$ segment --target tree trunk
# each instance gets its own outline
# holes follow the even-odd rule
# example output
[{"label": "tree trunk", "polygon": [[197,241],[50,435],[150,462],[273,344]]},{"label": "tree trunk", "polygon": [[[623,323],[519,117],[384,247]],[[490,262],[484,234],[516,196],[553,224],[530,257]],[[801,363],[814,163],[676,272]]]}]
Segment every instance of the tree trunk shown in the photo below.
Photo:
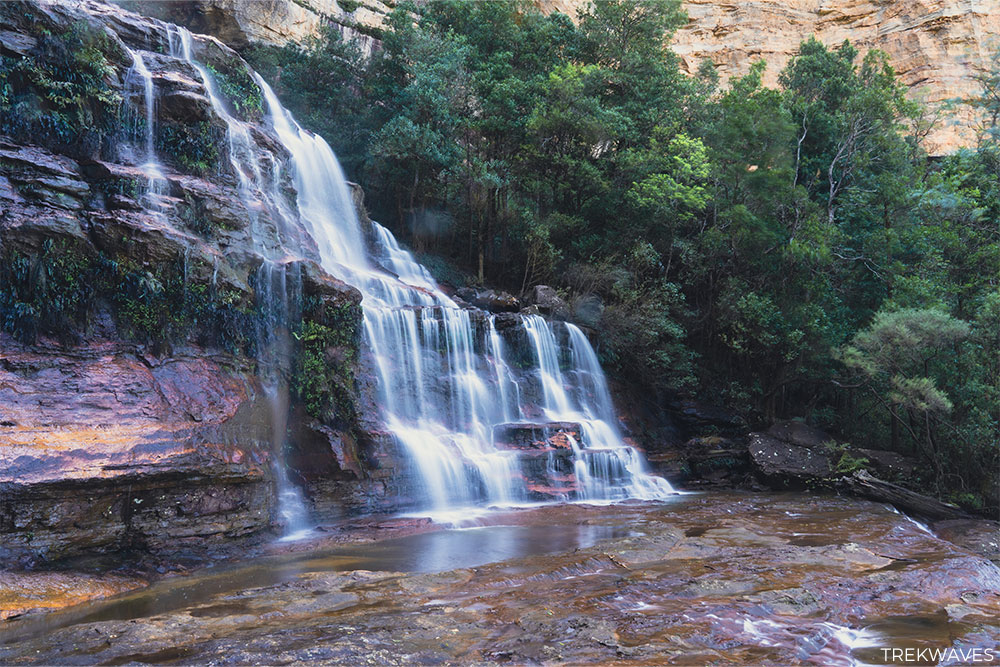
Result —
[{"label": "tree trunk", "polygon": [[876,478],[862,470],[849,477],[840,478],[838,485],[854,494],[880,502],[890,503],[901,511],[933,520],[960,518],[968,518],[967,514],[958,508],[941,502],[931,497],[920,494],[891,483]]},{"label": "tree trunk", "polygon": [[890,449],[893,451],[900,451],[900,436],[898,419],[890,410],[889,414],[890,422]]}]

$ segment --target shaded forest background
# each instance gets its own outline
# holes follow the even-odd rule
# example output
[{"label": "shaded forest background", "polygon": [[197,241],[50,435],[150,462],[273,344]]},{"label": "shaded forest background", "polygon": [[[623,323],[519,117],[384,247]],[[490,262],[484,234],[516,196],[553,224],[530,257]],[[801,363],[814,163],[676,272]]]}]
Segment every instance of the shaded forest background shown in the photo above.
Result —
[{"label": "shaded forest background", "polygon": [[996,507],[1000,466],[1000,64],[980,74],[981,96],[961,102],[979,107],[978,147],[932,160],[920,148],[935,114],[908,99],[884,53],[804,41],[773,89],[761,85],[762,62],[724,88],[709,62],[692,78],[681,73],[668,38],[686,20],[677,0],[597,1],[575,23],[563,14],[544,15],[527,2],[436,0],[420,6],[403,3],[391,14],[372,55],[333,29],[307,44],[250,48],[245,54],[305,126],[331,142],[351,178],[364,185],[371,213],[409,243],[442,282],[488,284],[520,293],[541,282],[558,287],[580,324],[592,328],[601,359],[610,371],[660,401],[695,394],[738,411],[753,424],[802,417],[854,445],[917,455],[922,465],[910,483],[974,510]]}]

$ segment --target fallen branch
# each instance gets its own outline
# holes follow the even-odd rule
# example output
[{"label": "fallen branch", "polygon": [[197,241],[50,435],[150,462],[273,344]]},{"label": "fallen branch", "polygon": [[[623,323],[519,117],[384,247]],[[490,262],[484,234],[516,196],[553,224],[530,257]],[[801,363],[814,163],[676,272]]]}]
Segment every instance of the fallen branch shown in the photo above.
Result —
[{"label": "fallen branch", "polygon": [[959,508],[928,496],[914,492],[897,485],[876,478],[862,469],[849,477],[842,477],[837,483],[839,487],[856,495],[892,505],[902,512],[934,520],[962,518],[970,517]]}]

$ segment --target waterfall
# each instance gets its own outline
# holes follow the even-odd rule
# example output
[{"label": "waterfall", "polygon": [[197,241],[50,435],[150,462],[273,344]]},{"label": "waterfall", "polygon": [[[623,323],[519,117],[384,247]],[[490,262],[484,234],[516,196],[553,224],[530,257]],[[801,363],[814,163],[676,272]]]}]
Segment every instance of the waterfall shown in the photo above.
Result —
[{"label": "waterfall", "polygon": [[[258,373],[264,394],[271,411],[272,445],[274,451],[279,510],[286,537],[292,539],[307,534],[312,528],[302,491],[288,479],[288,468],[284,461],[289,400],[288,378],[291,366],[291,336],[289,325],[299,317],[297,296],[301,289],[301,275],[288,269],[289,246],[296,245],[297,238],[279,192],[279,169],[262,170],[249,126],[230,113],[208,69],[193,57],[191,32],[184,28],[168,23],[168,42],[170,55],[189,64],[197,73],[215,112],[226,123],[230,165],[238,180],[239,192],[251,216],[251,230],[256,250],[263,260],[256,273],[254,286],[259,315],[256,328]],[[272,212],[270,219],[278,223],[272,237],[263,229],[260,213],[263,209]],[[278,161],[268,154],[274,167]]]},{"label": "waterfall", "polygon": [[[597,501],[663,498],[675,492],[665,480],[648,474],[641,455],[622,440],[604,374],[584,333],[572,324],[547,321],[536,315],[501,317],[460,306],[442,291],[431,275],[381,224],[362,229],[348,183],[335,155],[324,139],[303,129],[277,99],[271,88],[256,74],[275,134],[291,158],[286,161],[255,142],[251,126],[231,113],[208,68],[194,59],[191,33],[181,27],[168,26],[169,54],[191,66],[201,81],[214,110],[227,127],[229,164],[250,215],[255,248],[263,259],[253,283],[261,315],[257,331],[259,377],[273,412],[273,445],[281,462],[288,409],[289,323],[295,321],[302,281],[287,259],[317,253],[324,270],[357,288],[362,293],[363,343],[369,350],[378,387],[379,416],[411,463],[417,482],[413,494],[422,510],[443,511],[557,499]],[[309,525],[304,500],[282,465],[277,472],[280,508],[287,531],[295,533]],[[147,115],[146,165],[156,165],[152,137],[155,103],[153,80],[140,54],[134,54],[130,75],[142,82]],[[283,169],[295,183],[294,202],[278,186]],[[510,443],[496,433],[542,434]],[[146,174],[161,174],[159,167],[148,166]]]},{"label": "waterfall", "polygon": [[[533,349],[533,369],[521,374],[509,360],[494,316],[462,309],[439,289],[428,271],[412,257],[386,228],[372,222],[373,250],[365,250],[360,223],[337,159],[325,140],[302,129],[277,99],[269,85],[258,77],[276,133],[292,157],[300,216],[319,246],[323,268],[362,291],[365,343],[371,349],[379,381],[379,402],[385,424],[410,457],[421,481],[424,500],[435,510],[535,500],[522,467],[525,453],[499,447],[494,440],[495,426],[525,421],[526,415],[541,413],[541,423],[566,422],[581,425],[581,443],[569,437],[576,490],[570,497],[583,500],[658,499],[675,493],[667,481],[648,474],[641,455],[622,441],[604,374],[583,331],[569,323],[550,323],[535,314],[522,316],[518,325]],[[541,405],[530,404],[531,385],[541,385]],[[558,468],[551,452],[545,462],[546,471]],[[558,334],[568,342],[561,346]]]},{"label": "waterfall", "polygon": [[146,176],[145,190],[140,193],[140,198],[149,210],[155,214],[161,214],[163,205],[161,198],[166,192],[167,183],[162,168],[157,159],[154,144],[156,116],[156,95],[154,81],[141,53],[128,49],[133,64],[124,76],[125,88],[128,93],[138,92],[142,96],[144,113],[142,127],[144,140],[142,146],[140,167]]}]

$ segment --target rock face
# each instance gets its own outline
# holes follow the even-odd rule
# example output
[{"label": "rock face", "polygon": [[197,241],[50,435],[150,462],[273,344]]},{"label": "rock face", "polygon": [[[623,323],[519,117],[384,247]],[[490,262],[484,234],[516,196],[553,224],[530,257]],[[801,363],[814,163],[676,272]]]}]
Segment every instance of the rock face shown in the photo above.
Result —
[{"label": "rock face", "polygon": [[3,333],[0,346],[0,559],[31,563],[85,553],[104,553],[139,547],[159,552],[208,546],[265,529],[272,523],[274,503],[270,487],[272,465],[266,409],[244,360],[192,347],[158,358],[121,343],[94,341],[68,349],[40,343],[27,348]]},{"label": "rock face", "polygon": [[[367,476],[373,438],[356,424],[362,385],[357,355],[360,293],[319,269],[310,238],[297,239],[305,256],[265,261],[294,230],[279,230],[278,214],[245,193],[228,157],[237,148],[274,160],[287,158],[251,103],[241,111],[248,139],[243,148],[226,141],[227,122],[214,107],[198,72],[181,58],[169,56],[167,26],[103,3],[5,3],[0,6],[0,53],[6,66],[27,61],[58,83],[62,73],[51,42],[73,30],[95,49],[86,58],[99,61],[103,79],[84,98],[106,95],[113,115],[104,126],[98,105],[87,108],[92,122],[44,104],[48,91],[15,79],[14,105],[3,108],[0,135],[0,563],[29,565],[133,549],[158,555],[211,553],[276,527],[275,464],[292,452],[324,463],[317,473],[354,481]],[[245,64],[232,50],[209,38],[194,38],[192,49],[233,87],[249,79]],[[307,376],[341,393],[309,413],[301,400],[306,354],[322,354],[327,365]],[[128,49],[141,49],[158,97],[153,129],[149,127],[143,90]],[[313,500],[357,511],[362,500],[338,487],[316,490]],[[307,326],[323,327],[331,341],[313,351],[293,332]],[[156,145],[156,184],[145,165],[149,143]],[[295,196],[287,176],[272,183],[273,189]],[[275,310],[273,295],[287,292],[290,306]],[[344,444],[349,431],[363,444]]]},{"label": "rock face", "polygon": [[237,49],[252,43],[263,43],[281,45],[291,42],[299,42],[319,34],[325,24],[333,22],[343,33],[358,37],[370,45],[373,41],[371,35],[376,32],[395,3],[391,1],[371,0],[356,2],[329,0],[256,0],[249,2],[241,0],[116,0],[117,4],[132,10],[185,26],[196,32],[213,35]]},{"label": "rock face", "polygon": [[[887,52],[903,83],[910,88],[911,97],[932,104],[979,93],[973,77],[986,63],[1000,36],[1000,5],[993,0],[899,0],[891,2],[876,0],[754,0],[735,2],[723,0],[685,0],[683,4],[691,21],[676,34],[672,48],[680,55],[685,70],[694,73],[705,58],[716,64],[724,79],[745,74],[754,60],[766,60],[765,84],[774,85],[780,72],[801,41],[813,35],[829,47],[850,39],[862,52],[875,47]],[[948,153],[972,143],[969,109],[961,108],[945,118],[926,140],[926,147],[933,156]]]},{"label": "rock face", "polygon": [[559,295],[555,289],[546,285],[536,285],[530,291],[525,300],[529,307],[533,307],[542,315],[559,319],[568,319],[571,313],[569,307]]}]

